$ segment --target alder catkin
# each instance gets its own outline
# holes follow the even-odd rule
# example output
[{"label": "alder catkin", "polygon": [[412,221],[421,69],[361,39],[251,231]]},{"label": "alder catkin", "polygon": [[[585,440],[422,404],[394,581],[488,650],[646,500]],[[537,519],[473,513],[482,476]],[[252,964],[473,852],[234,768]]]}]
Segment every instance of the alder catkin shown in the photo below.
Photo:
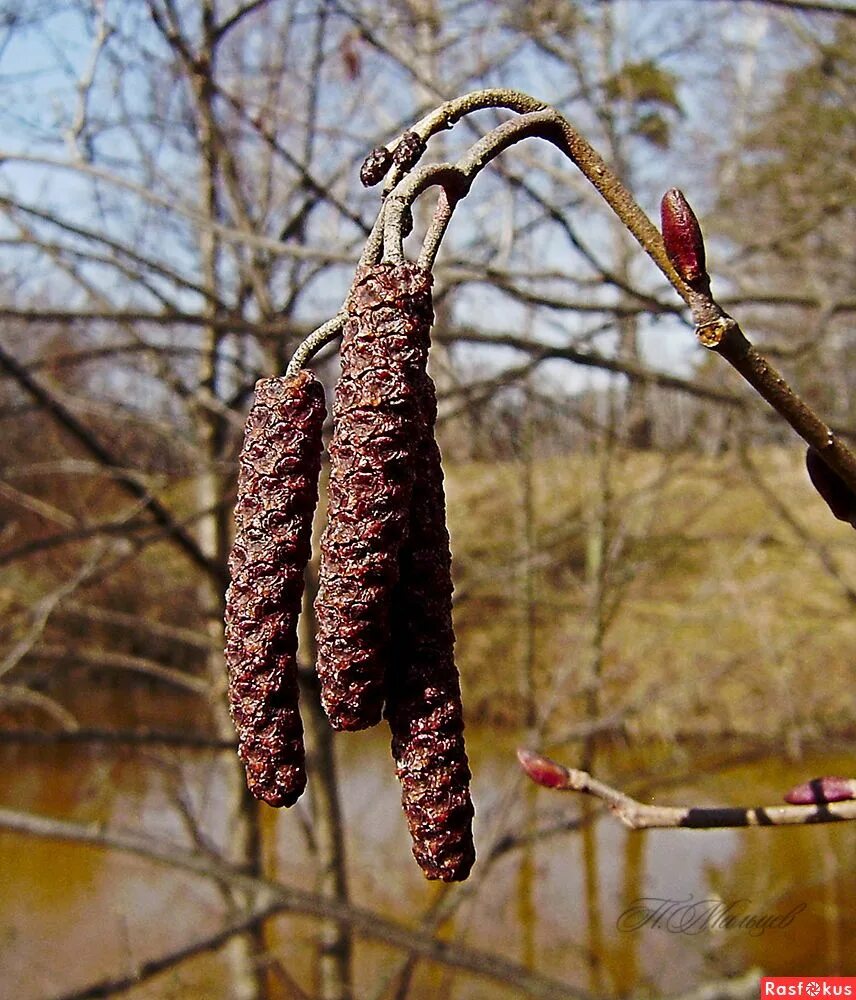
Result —
[{"label": "alder catkin", "polygon": [[392,752],[402,789],[402,803],[412,839],[414,857],[428,878],[459,882],[469,875],[475,856],[472,834],[473,808],[469,790],[470,771],[464,743],[464,725],[459,676],[454,659],[451,558],[440,453],[434,434],[437,411],[435,387],[427,371],[427,352],[418,352],[406,359],[406,374],[415,391],[419,414],[414,477],[407,531],[399,555],[399,576],[391,611],[391,648],[386,680],[386,715],[392,734]]},{"label": "alder catkin", "polygon": [[310,371],[302,371],[292,378],[268,378],[257,382],[255,400],[247,419],[244,442],[239,460],[238,493],[235,510],[236,534],[229,562],[231,580],[226,599],[226,658],[230,709],[239,739],[238,753],[245,766],[249,790],[256,797],[275,807],[293,805],[306,785],[303,732],[298,705],[297,664],[297,624],[301,608],[305,568],[310,555],[312,520],[317,501],[325,411],[323,387]]},{"label": "alder catkin", "polygon": [[359,268],[349,296],[341,353],[342,373],[335,393],[328,493],[328,522],[322,538],[319,589],[315,604],[317,620],[317,661],[322,703],[333,728],[345,730],[361,729],[376,724],[382,716],[385,671],[389,649],[391,596],[399,575],[399,551],[408,523],[420,414],[411,372],[425,367],[432,318],[430,273],[407,263],[402,265],[382,264]]},{"label": "alder catkin", "polygon": [[392,733],[392,752],[402,789],[402,803],[412,839],[414,856],[427,878],[458,882],[467,878],[475,859],[472,831],[473,808],[469,789],[470,771],[464,743],[464,727],[459,676],[454,659],[451,559],[440,454],[434,435],[436,396],[432,381],[424,370],[414,379],[419,391],[422,431],[417,450],[417,474],[413,488],[408,535],[401,549],[399,582],[392,617],[392,653],[387,677],[385,713]]}]

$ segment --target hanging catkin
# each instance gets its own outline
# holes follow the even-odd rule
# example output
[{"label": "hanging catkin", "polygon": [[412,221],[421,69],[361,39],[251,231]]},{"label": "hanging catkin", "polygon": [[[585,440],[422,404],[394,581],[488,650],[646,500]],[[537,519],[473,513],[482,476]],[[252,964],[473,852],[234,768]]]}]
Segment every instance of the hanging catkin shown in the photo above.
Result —
[{"label": "hanging catkin", "polygon": [[317,499],[325,412],[323,388],[311,372],[302,371],[292,378],[268,378],[257,382],[255,400],[248,416],[239,464],[238,495],[235,511],[236,535],[229,562],[231,581],[226,600],[226,651],[230,708],[239,738],[239,755],[245,766],[248,786],[253,795],[273,806],[293,805],[304,789],[306,781],[302,723],[299,715],[297,676],[297,623],[301,607],[305,569],[310,554],[312,521]]},{"label": "hanging catkin", "polygon": [[400,553],[400,575],[392,617],[392,655],[387,677],[386,713],[392,734],[392,751],[402,789],[402,803],[412,839],[414,856],[427,878],[454,881],[466,880],[475,859],[472,831],[473,808],[469,788],[470,771],[464,743],[464,728],[459,677],[454,658],[451,563],[440,455],[434,435],[436,397],[432,379],[424,371],[417,383],[423,427],[417,450],[417,474],[413,487],[408,535]]},{"label": "hanging catkin", "polygon": [[420,435],[420,415],[412,374],[425,368],[432,315],[430,273],[412,265],[380,264],[359,269],[347,303],[348,313],[341,350],[342,375],[336,388],[328,497],[328,523],[321,541],[320,589],[315,603],[318,625],[318,668],[323,706],[334,729],[357,730],[376,724],[382,716],[385,669],[389,650],[391,594],[398,580],[399,550],[406,531],[414,473],[414,450]]}]

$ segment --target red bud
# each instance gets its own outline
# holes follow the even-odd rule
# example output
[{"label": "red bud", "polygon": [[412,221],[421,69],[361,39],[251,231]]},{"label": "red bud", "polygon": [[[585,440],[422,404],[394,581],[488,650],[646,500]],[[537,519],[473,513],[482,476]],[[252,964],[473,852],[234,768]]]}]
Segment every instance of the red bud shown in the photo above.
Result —
[{"label": "red bud", "polygon": [[835,776],[826,776],[813,779],[790,790],[784,797],[785,801],[791,804],[801,805],[820,804],[847,800],[856,798],[856,780]]},{"label": "red bud", "polygon": [[705,250],[701,229],[695,214],[680,189],[673,188],[666,192],[661,203],[661,222],[663,238],[667,255],[681,278],[692,287],[705,286],[709,280],[706,270]]},{"label": "red bud", "polygon": [[568,787],[569,774],[567,769],[553,760],[534,751],[523,749],[517,749],[517,756],[525,772],[535,783],[548,788],[564,788]]}]

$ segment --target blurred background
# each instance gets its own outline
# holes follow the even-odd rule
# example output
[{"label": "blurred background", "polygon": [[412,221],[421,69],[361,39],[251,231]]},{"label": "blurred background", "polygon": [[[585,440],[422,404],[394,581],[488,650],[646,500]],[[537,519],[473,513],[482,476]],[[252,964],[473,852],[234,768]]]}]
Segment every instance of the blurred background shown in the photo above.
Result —
[{"label": "blurred background", "polygon": [[[455,617],[476,807],[477,868],[464,886],[427,884],[412,860],[384,729],[330,738],[304,654],[302,707],[309,749],[309,789],[296,808],[278,813],[247,798],[225,703],[222,616],[238,450],[255,380],[281,371],[299,340],[340,308],[379,201],[357,181],[362,158],[443,100],[483,86],[515,86],[555,105],[593,142],[655,219],[661,193],[679,185],[702,218],[715,294],[812,405],[843,434],[856,438],[856,200],[856,6],[843,0],[549,0],[30,0],[0,2],[0,995],[16,1000],[110,997],[218,1000],[755,996],[757,974],[856,974],[856,838],[853,827],[628,833],[597,806],[527,785],[514,759],[516,746],[538,747],[649,802],[745,805],[776,802],[789,787],[818,774],[854,774],[856,551],[851,528],[834,520],[805,477],[802,444],[721,360],[698,348],[681,302],[580,175],[547,144],[529,140],[486,169],[457,213],[437,263],[432,372],[437,383],[456,585]],[[620,920],[640,899],[712,902],[781,920],[761,933],[713,925],[672,930]],[[428,159],[451,159],[507,115],[482,111],[430,142]],[[316,361],[328,388],[336,379],[334,351]],[[431,214],[431,195],[417,204],[415,242]]]}]

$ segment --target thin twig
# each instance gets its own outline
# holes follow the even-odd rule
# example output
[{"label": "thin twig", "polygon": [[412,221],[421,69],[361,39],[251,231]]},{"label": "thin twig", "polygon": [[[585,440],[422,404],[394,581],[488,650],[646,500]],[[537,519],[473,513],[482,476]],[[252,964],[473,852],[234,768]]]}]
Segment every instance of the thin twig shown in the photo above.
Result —
[{"label": "thin twig", "polygon": [[527,775],[538,784],[555,790],[581,792],[602,800],[612,813],[631,829],[662,828],[708,829],[816,824],[856,820],[856,799],[812,805],[773,805],[746,807],[655,806],[642,803],[594,778],[586,771],[568,768],[534,751],[518,750],[518,757]]},{"label": "thin twig", "polygon": [[91,728],[76,728],[53,731],[30,729],[0,729],[0,745],[43,745],[66,744],[99,745],[106,747],[129,747],[153,745],[191,750],[228,751],[234,752],[238,746],[235,740],[203,735],[195,735],[190,732],[173,732],[143,729],[137,730],[118,730]]},{"label": "thin twig", "polygon": [[[456,165],[446,164],[411,172],[388,192],[386,204],[393,200],[403,203],[399,212],[427,187],[440,183],[453,185],[452,196],[458,198],[462,197],[480,170],[507,147],[529,136],[539,137],[551,142],[569,157],[604,198],[625,226],[685,300],[689,302],[690,289],[678,273],[666,253],[661,235],[605,161],[563,115],[524,94],[508,91],[539,110],[531,110],[497,127],[476,143]],[[394,262],[399,252],[397,243],[389,245],[386,240],[386,233],[397,238],[400,229],[397,220],[390,219],[387,208],[384,254]],[[505,106],[479,102],[481,98],[492,92],[484,91],[465,95],[460,100],[462,107],[476,106],[482,107]],[[463,191],[456,192],[453,186],[457,174],[458,184],[463,184]],[[440,108],[431,114],[442,116]]]},{"label": "thin twig", "polygon": [[101,465],[112,472],[116,482],[128,493],[142,502],[157,523],[164,528],[174,542],[207,577],[220,583],[225,581],[224,570],[204,553],[198,543],[177,521],[174,515],[151,493],[135,474],[122,470],[116,458],[52,391],[34,377],[10,354],[0,346],[0,370],[5,370],[29,396],[39,403],[61,427],[71,435]]},{"label": "thin twig", "polygon": [[5,702],[23,704],[42,711],[63,726],[65,733],[74,733],[77,729],[79,723],[76,717],[55,699],[24,685],[10,684],[0,684],[0,703]]},{"label": "thin twig", "polygon": [[723,310],[711,293],[710,278],[705,265],[705,248],[700,225],[682,192],[672,188],[662,199],[662,216],[667,252],[685,283],[687,295],[683,296],[690,307],[699,342],[725,359],[791,426],[841,479],[856,494],[856,457],[829,426],[798,396],[781,375],[747,338],[737,322]]},{"label": "thin twig", "polygon": [[333,317],[310,334],[296,349],[289,363],[285,375],[286,379],[292,377],[299,372],[314,354],[340,335],[346,319],[346,312],[342,309]]}]

